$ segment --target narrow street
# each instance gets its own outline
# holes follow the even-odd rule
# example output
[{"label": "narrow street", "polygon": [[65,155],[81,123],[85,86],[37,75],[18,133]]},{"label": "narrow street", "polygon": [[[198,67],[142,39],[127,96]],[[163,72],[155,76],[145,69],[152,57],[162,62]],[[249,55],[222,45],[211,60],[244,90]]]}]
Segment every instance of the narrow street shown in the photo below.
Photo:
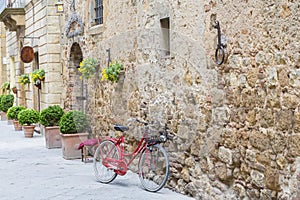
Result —
[{"label": "narrow street", "polygon": [[88,200],[101,199],[120,200],[127,199],[160,200],[164,199],[181,200],[193,199],[166,189],[163,189],[157,193],[151,193],[142,189],[137,175],[131,172],[122,177],[117,177],[116,180],[109,184],[103,184],[96,182],[93,173],[93,168],[92,163],[84,163],[79,160],[67,160],[63,159],[61,149],[46,149],[43,135],[35,133],[33,138],[25,138],[22,131],[14,131],[13,125],[8,125],[6,121],[0,121],[0,176],[1,200],[18,200],[22,199],[29,200],[71,200],[80,199]]}]

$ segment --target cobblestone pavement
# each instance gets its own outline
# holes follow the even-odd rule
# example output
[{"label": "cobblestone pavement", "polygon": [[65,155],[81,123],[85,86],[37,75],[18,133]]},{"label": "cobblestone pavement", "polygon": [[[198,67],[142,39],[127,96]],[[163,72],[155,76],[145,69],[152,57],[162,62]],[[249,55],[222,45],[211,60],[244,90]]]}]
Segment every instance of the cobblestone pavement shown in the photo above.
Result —
[{"label": "cobblestone pavement", "polygon": [[0,175],[1,179],[0,184],[0,200],[18,200],[22,199],[29,200],[76,200],[93,200],[97,199],[106,200],[104,199],[114,200],[143,199],[160,200],[164,199],[173,200],[188,200],[192,198],[173,192],[168,189],[163,189],[156,193],[151,193],[142,189],[137,175],[129,171],[125,176],[118,176],[111,184],[103,184],[96,182],[93,173],[93,168],[92,163],[84,163],[79,160],[67,160],[63,159],[61,149],[46,149],[43,135],[35,133],[33,138],[25,138],[22,131],[14,131],[13,125],[8,125],[7,121],[0,121]]}]

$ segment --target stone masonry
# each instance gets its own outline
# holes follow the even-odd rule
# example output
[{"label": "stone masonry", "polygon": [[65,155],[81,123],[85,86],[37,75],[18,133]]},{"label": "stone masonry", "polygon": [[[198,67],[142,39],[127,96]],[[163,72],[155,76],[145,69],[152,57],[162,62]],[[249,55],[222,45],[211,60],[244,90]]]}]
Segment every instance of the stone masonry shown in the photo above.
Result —
[{"label": "stone masonry", "polygon": [[[152,131],[165,125],[176,135],[173,141],[166,144],[171,164],[171,175],[167,186],[179,192],[201,199],[299,199],[300,175],[300,113],[299,109],[300,73],[300,40],[298,31],[300,24],[300,2],[291,0],[276,1],[232,0],[176,0],[172,1],[154,0],[141,1],[131,0],[118,1],[112,0],[104,3],[104,24],[95,26],[91,22],[91,1],[76,1],[76,10],[67,12],[66,19],[74,12],[81,16],[84,26],[84,32],[80,35],[68,38],[64,48],[64,54],[68,56],[74,43],[79,44],[84,58],[93,57],[99,60],[98,72],[94,78],[87,80],[89,86],[88,91],[87,113],[90,119],[94,135],[107,135],[112,129],[112,123],[126,123],[127,118],[136,117],[152,122]],[[102,68],[107,66],[107,51],[110,47],[112,60],[117,60],[125,66],[125,72],[117,83],[112,84],[105,81],[100,81]],[[220,22],[223,42],[226,46],[226,62],[220,66],[216,64],[214,56],[217,43],[217,30],[213,27],[216,19]],[[134,144],[141,136],[138,128],[133,128],[128,139]],[[169,18],[170,30],[162,28],[162,19]],[[69,69],[64,68],[65,84],[67,86]],[[66,86],[65,90],[68,97],[70,91]],[[68,67],[68,58],[63,64]],[[165,45],[169,39],[170,47]],[[75,23],[72,28],[78,28]],[[169,37],[164,34],[169,31]],[[165,53],[170,50],[170,55]]]},{"label": "stone masonry", "polygon": [[[46,1],[42,0],[26,0],[22,1],[13,1],[12,5],[17,7],[20,6],[25,12],[25,16],[15,16],[15,19],[20,18],[21,23],[12,22],[12,24],[17,23],[16,30],[11,30],[6,26],[6,46],[2,45],[6,52],[7,68],[7,72],[5,76],[10,78],[9,79],[11,86],[17,86],[19,92],[15,95],[16,105],[21,105],[38,110],[42,110],[50,105],[61,105],[62,100],[61,96],[62,86],[62,70],[61,55],[60,20],[60,15],[56,13],[55,6],[56,0],[50,0]],[[18,77],[23,74],[29,74],[36,69],[44,69],[46,74],[40,90],[31,83],[24,86],[18,83]],[[29,63],[25,63],[21,61],[20,56],[21,49],[25,46],[29,46],[33,48],[35,56],[33,61]]]}]

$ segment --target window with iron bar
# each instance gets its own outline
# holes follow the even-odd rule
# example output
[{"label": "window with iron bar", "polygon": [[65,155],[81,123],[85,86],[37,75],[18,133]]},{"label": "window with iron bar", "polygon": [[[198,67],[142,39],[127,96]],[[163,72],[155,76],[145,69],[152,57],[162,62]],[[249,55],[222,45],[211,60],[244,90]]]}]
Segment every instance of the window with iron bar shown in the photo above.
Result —
[{"label": "window with iron bar", "polygon": [[95,0],[95,15],[96,13],[95,22],[97,24],[103,24],[103,0]]}]

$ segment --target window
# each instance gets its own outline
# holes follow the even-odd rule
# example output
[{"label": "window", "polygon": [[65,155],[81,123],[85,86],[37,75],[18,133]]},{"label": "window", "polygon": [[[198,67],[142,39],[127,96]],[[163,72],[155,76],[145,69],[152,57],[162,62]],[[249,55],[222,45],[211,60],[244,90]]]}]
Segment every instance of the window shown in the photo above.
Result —
[{"label": "window", "polygon": [[164,18],[160,20],[161,27],[162,41],[162,51],[164,56],[170,55],[170,23],[169,18]]},{"label": "window", "polygon": [[103,0],[95,0],[95,8],[94,6],[95,14],[95,22],[98,26],[98,24],[103,24]]}]

